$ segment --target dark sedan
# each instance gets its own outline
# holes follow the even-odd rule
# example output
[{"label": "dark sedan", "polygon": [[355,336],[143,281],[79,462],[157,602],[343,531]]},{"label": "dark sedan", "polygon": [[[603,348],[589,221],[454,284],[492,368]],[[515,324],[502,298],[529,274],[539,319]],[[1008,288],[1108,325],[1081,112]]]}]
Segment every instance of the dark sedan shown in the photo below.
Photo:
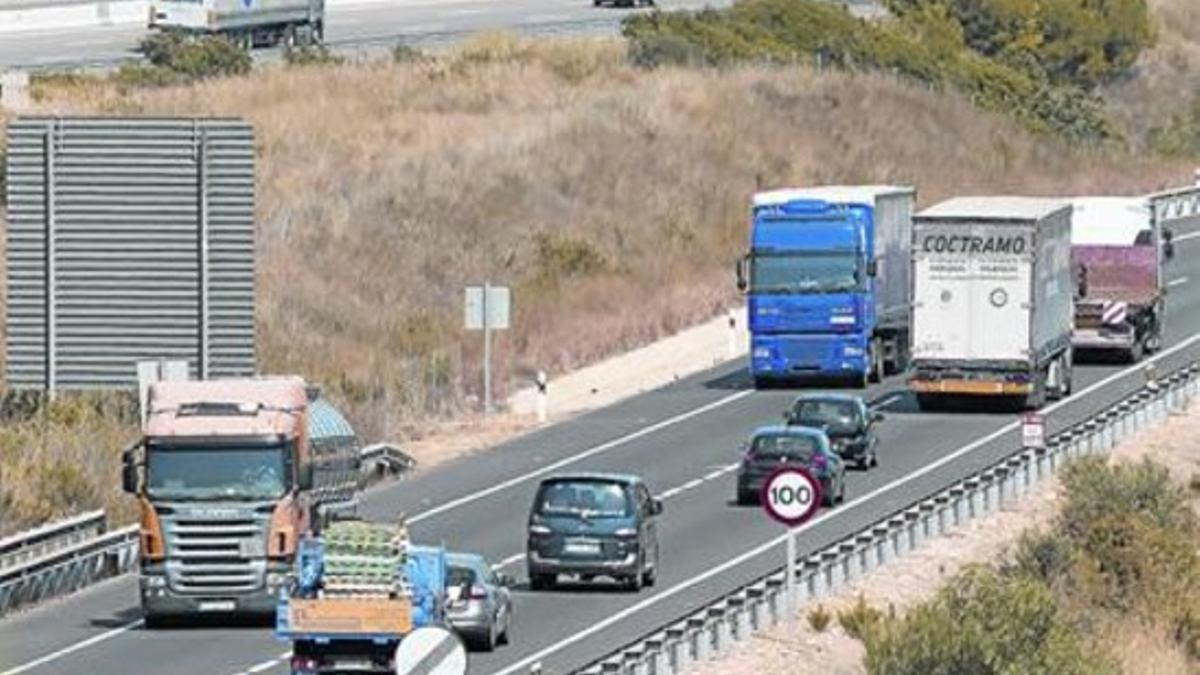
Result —
[{"label": "dark sedan", "polygon": [[820,483],[822,498],[826,506],[830,506],[843,500],[845,495],[845,463],[831,448],[826,435],[819,429],[780,426],[762,428],[756,431],[747,445],[737,473],[736,502],[743,505],[758,502],[764,483],[773,472],[784,466],[798,466],[807,469]]},{"label": "dark sedan", "polygon": [[797,398],[790,409],[783,414],[788,426],[810,427],[824,430],[835,452],[845,460],[855,462],[860,469],[868,469],[878,465],[878,440],[875,426],[885,418],[881,413],[871,411],[861,397],[839,394],[806,394]]}]

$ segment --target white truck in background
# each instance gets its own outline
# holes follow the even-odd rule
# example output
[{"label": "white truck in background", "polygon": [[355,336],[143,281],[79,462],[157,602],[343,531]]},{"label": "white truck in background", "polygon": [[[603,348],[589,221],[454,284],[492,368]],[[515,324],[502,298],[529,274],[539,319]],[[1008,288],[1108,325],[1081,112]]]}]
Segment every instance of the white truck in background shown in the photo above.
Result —
[{"label": "white truck in background", "polygon": [[1070,259],[1071,205],[1065,201],[1019,197],[966,197],[948,200],[922,212],[914,218],[912,257],[913,302],[911,354],[913,370],[908,383],[922,408],[938,406],[953,397],[995,397],[1017,402],[1028,408],[1040,408],[1048,398],[1064,397],[1071,391],[1073,304]]},{"label": "white truck in background", "polygon": [[254,47],[283,45],[298,47],[322,43],[324,39],[324,0],[152,0],[149,12],[149,28],[168,32],[177,32],[192,35],[221,35],[247,50]]}]

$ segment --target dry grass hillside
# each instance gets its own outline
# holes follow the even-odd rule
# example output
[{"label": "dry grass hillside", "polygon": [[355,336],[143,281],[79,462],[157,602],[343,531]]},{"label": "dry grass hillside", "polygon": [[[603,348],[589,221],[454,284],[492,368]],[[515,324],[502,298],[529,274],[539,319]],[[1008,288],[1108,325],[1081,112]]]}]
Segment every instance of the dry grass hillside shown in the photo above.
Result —
[{"label": "dry grass hillside", "polygon": [[[92,81],[40,91],[44,111],[244,116],[256,125],[259,148],[259,346],[264,371],[297,372],[323,383],[368,437],[402,439],[466,409],[479,389],[479,339],[461,332],[462,286],[487,279],[515,287],[516,325],[498,339],[500,394],[538,368],[560,371],[695,323],[735,301],[730,266],[745,241],[747,197],[757,187],[834,182],[915,183],[924,203],[964,193],[1132,193],[1179,182],[1191,167],[1106,151],[1072,149],[1047,137],[1033,137],[1002,116],[982,113],[966,101],[916,88],[880,76],[825,74],[795,68],[643,71],[626,66],[622,46],[614,42],[521,43],[490,35],[444,57],[412,63],[269,69],[253,75],[178,88],[124,92]],[[20,490],[7,477],[29,459],[0,445],[0,494]],[[51,504],[31,514],[14,508],[18,521],[66,510],[67,504]],[[106,487],[92,501],[107,501]]]},{"label": "dry grass hillside", "polygon": [[1128,79],[1108,87],[1104,93],[1111,107],[1122,118],[1130,132],[1130,140],[1138,147],[1146,147],[1148,131],[1163,126],[1194,99],[1200,99],[1200,3],[1195,0],[1147,0],[1158,23],[1158,44],[1140,57],[1133,75]]}]

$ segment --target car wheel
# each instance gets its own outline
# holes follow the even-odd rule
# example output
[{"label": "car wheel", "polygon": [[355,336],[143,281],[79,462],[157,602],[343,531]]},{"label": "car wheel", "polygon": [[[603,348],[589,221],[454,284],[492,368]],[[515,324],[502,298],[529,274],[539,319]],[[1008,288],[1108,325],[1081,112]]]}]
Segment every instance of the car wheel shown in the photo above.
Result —
[{"label": "car wheel", "polygon": [[489,652],[494,651],[498,640],[496,630],[496,626],[493,620],[488,626],[486,634],[479,639],[477,643],[478,650],[482,652]]},{"label": "car wheel", "polygon": [[856,461],[856,468],[863,471],[869,470],[872,465],[872,456],[870,452],[866,452],[859,457]]},{"label": "car wheel", "polygon": [[530,574],[530,585],[531,589],[536,591],[547,590],[551,590],[554,586],[557,580],[557,575],[553,574]]},{"label": "car wheel", "polygon": [[752,491],[738,488],[736,495],[736,503],[740,506],[745,506],[752,505],[757,499],[757,495]]},{"label": "car wheel", "polygon": [[642,575],[642,579],[644,587],[652,587],[656,584],[657,569],[657,565],[644,571]]},{"label": "car wheel", "polygon": [[843,473],[839,489],[837,502],[842,503],[846,500],[845,499],[846,481],[845,474]]},{"label": "car wheel", "polygon": [[511,606],[505,611],[504,631],[498,636],[498,643],[504,645],[511,645],[511,635],[512,613]]},{"label": "car wheel", "polygon": [[638,566],[633,574],[626,578],[625,583],[627,589],[635,593],[640,591],[643,586],[644,561],[639,561]]},{"label": "car wheel", "polygon": [[834,491],[834,485],[833,480],[830,480],[828,485],[822,485],[822,504],[827,507],[833,506],[836,502],[836,495]]},{"label": "car wheel", "polygon": [[873,468],[879,466],[879,462],[877,454],[877,450],[872,450],[870,460],[870,466]]}]

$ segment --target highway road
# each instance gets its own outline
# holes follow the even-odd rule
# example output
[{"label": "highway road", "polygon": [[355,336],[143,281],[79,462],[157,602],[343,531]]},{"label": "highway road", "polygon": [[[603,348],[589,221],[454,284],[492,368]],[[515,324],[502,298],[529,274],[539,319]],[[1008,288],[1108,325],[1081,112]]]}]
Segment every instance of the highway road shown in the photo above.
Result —
[{"label": "highway road", "polygon": [[[396,0],[392,2],[329,8],[326,40],[340,51],[351,52],[370,46],[393,46],[401,41],[415,45],[437,44],[456,40],[469,33],[491,29],[508,29],[535,35],[617,34],[621,20],[635,10],[607,6],[596,8],[587,0]],[[135,48],[148,31],[144,25],[119,25],[3,34],[0,38],[0,67],[45,68],[79,65],[107,65],[140,57]],[[731,0],[660,0],[662,10],[727,6]]]},{"label": "highway road", "polygon": [[[740,364],[730,364],[402,481],[374,489],[365,499],[364,512],[377,517],[411,514],[413,539],[483,553],[521,579],[526,515],[538,477],[556,470],[632,471],[642,475],[666,504],[660,531],[662,566],[657,585],[636,594],[607,587],[567,587],[549,593],[517,589],[513,643],[492,653],[472,655],[471,674],[526,672],[537,661],[546,673],[566,673],[783,565],[780,531],[756,509],[733,506],[733,472],[739,444],[755,426],[776,421],[794,391],[751,392]],[[144,630],[138,616],[135,578],[125,576],[0,622],[0,673],[86,673],[98,675],[155,671],[183,674],[285,673],[287,645],[274,641],[267,628],[210,626],[156,631]],[[867,394],[888,417],[881,429],[881,466],[869,472],[850,472],[847,503],[822,512],[804,531],[798,548],[803,556],[931,494],[1015,450],[1018,431],[1015,414],[959,413],[917,414],[898,377],[868,389]],[[1162,371],[1200,356],[1200,227],[1177,228],[1178,256],[1170,265],[1168,349],[1154,358]],[[1143,366],[1091,365],[1077,368],[1075,395],[1047,409],[1050,432],[1056,432],[1142,385]]]}]

